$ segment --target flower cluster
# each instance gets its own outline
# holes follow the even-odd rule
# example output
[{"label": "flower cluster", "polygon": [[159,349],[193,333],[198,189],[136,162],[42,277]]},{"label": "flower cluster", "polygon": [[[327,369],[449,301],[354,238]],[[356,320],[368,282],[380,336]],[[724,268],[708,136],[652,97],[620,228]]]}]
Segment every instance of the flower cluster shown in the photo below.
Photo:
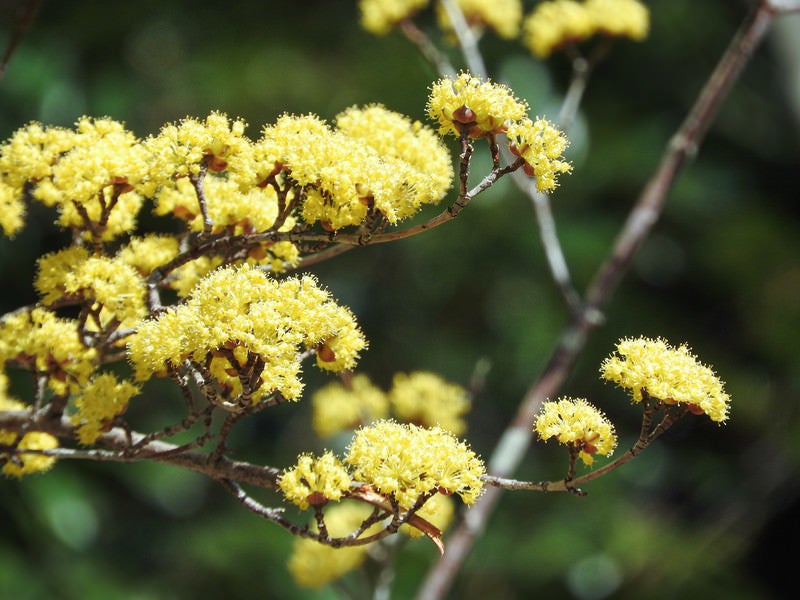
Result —
[{"label": "flower cluster", "polygon": [[[55,457],[29,452],[19,452],[25,450],[50,450],[58,447],[58,439],[47,433],[39,431],[29,431],[21,435],[16,431],[5,429],[0,429],[0,446],[13,447],[16,451],[13,455],[6,452],[0,452],[0,462],[3,474],[13,477],[21,477],[28,474],[49,470],[55,463]],[[7,392],[8,379],[5,373],[0,373],[0,411],[20,411],[29,408],[22,403],[10,397]]]},{"label": "flower cluster", "polygon": [[385,35],[400,22],[410,18],[428,5],[429,0],[359,0],[359,6],[361,13],[361,25],[368,31],[377,35]]},{"label": "flower cluster", "polygon": [[536,57],[545,58],[554,51],[566,46],[579,43],[596,34],[617,37],[627,37],[639,41],[646,37],[649,27],[649,11],[639,0],[587,0],[583,2],[576,0],[548,0],[537,5],[533,12],[523,21],[523,42]]},{"label": "flower cluster", "polygon": [[74,403],[77,410],[76,414],[72,415],[72,420],[78,427],[77,432],[79,440],[82,444],[89,445],[93,443],[105,432],[111,428],[114,419],[124,413],[131,398],[139,393],[140,387],[126,381],[119,382],[113,374],[105,373],[93,378],[80,392],[74,399]]},{"label": "flower cluster", "polygon": [[97,353],[95,349],[86,347],[79,336],[79,323],[75,320],[58,318],[53,312],[37,306],[29,311],[21,311],[7,316],[0,324],[0,366],[10,362],[25,367],[38,374],[46,375],[49,388],[57,395],[61,396],[78,391],[87,383],[97,366]]},{"label": "flower cluster", "polygon": [[282,474],[279,480],[279,487],[285,498],[304,510],[311,505],[317,507],[322,506],[330,501],[338,501],[349,489],[352,482],[348,471],[330,451],[319,457],[314,457],[309,454],[304,454],[300,456],[296,465]]},{"label": "flower cluster", "polygon": [[724,384],[709,367],[700,363],[685,343],[674,349],[666,340],[641,337],[621,339],[617,344],[616,353],[606,358],[601,367],[602,378],[616,383],[621,387],[631,391],[633,402],[640,402],[646,397],[668,405],[685,404],[692,413],[707,414],[713,421],[722,422],[727,419],[730,401],[730,397],[724,390]]},{"label": "flower cluster", "polygon": [[351,431],[362,425],[368,424],[387,415],[389,406],[387,395],[370,381],[366,375],[358,374],[349,379],[346,385],[340,382],[332,382],[314,393],[312,400],[313,413],[312,424],[315,433],[322,437],[328,437],[343,431]]},{"label": "flower cluster", "polygon": [[569,446],[578,451],[578,456],[587,465],[592,465],[595,453],[608,457],[616,447],[617,441],[613,426],[603,413],[584,399],[566,398],[545,402],[535,422],[534,429],[543,441],[554,437],[559,443]]},{"label": "flower cluster", "polygon": [[226,396],[255,402],[268,395],[279,393],[286,399],[297,400],[303,388],[299,376],[303,349],[316,352],[318,367],[333,371],[349,370],[353,367],[366,342],[350,311],[334,302],[326,291],[310,276],[275,281],[259,270],[246,265],[239,268],[227,267],[213,272],[198,283],[185,303],[169,309],[154,319],[143,322],[128,341],[129,354],[140,380],[178,368],[187,360],[207,369],[221,386]]},{"label": "flower cluster", "polygon": [[468,393],[460,386],[446,381],[434,373],[420,371],[407,374],[399,373],[394,376],[392,388],[386,393],[371,383],[368,377],[360,374],[346,380],[346,384],[333,382],[318,390],[312,398],[313,408],[313,427],[316,433],[323,437],[330,436],[342,431],[351,431],[361,425],[367,425],[376,420],[386,417],[391,406],[393,415],[399,420],[426,427],[438,426],[456,434],[462,434],[466,429],[465,414],[470,410],[470,399]]},{"label": "flower cluster", "polygon": [[445,77],[433,84],[428,102],[428,115],[439,124],[439,133],[476,138],[503,133],[507,134],[511,151],[524,160],[523,168],[527,174],[536,177],[537,187],[540,191],[551,190],[557,186],[557,175],[571,171],[571,165],[561,157],[568,144],[568,140],[564,134],[548,121],[540,118],[534,121],[527,117],[527,104],[515,97],[512,91],[504,85],[482,80],[463,71],[454,79]]},{"label": "flower cluster", "polygon": [[[461,11],[467,24],[474,29],[481,30],[485,28],[493,29],[500,36],[507,39],[513,39],[518,35],[522,14],[522,4],[520,0],[455,0],[455,3]],[[440,26],[444,31],[449,31],[453,28],[444,5],[440,1],[437,5],[437,15]]]},{"label": "flower cluster", "polygon": [[390,420],[385,420],[357,430],[344,461],[353,467],[353,478],[371,485],[382,494],[392,496],[401,507],[410,508],[423,496],[439,492],[447,494],[457,493],[466,504],[472,504],[483,490],[481,476],[486,472],[483,463],[465,443],[458,440],[453,434],[438,427],[428,429],[406,424],[399,424]]}]

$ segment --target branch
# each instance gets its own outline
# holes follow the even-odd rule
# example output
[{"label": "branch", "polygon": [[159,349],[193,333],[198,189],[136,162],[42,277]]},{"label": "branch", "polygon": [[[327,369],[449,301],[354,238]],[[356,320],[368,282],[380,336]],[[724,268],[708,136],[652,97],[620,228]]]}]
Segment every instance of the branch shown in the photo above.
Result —
[{"label": "branch", "polygon": [[[669,191],[678,173],[688,159],[693,157],[718,109],[766,33],[776,13],[768,1],[761,4],[747,19],[728,47],[684,122],[666,148],[661,163],[642,192],[621,231],[606,262],[601,266],[586,295],[587,301],[583,309],[565,328],[542,374],[523,398],[516,415],[502,436],[489,463],[489,470],[493,476],[507,477],[517,468],[529,446],[532,436],[531,420],[545,399],[556,394],[583,348],[590,333],[597,327],[602,308],[606,305],[630,265],[635,252],[649,233],[662,212]],[[489,488],[467,514],[465,519],[448,539],[448,552],[431,569],[417,596],[417,600],[438,600],[443,598],[476,539],[486,525],[501,494],[500,488]]]}]

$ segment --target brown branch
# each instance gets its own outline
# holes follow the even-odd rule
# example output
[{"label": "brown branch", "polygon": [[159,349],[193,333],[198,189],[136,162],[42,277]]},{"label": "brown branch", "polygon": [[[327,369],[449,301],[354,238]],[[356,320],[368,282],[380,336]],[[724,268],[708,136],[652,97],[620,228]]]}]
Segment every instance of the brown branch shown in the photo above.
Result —
[{"label": "brown branch", "polygon": [[29,0],[18,12],[16,26],[4,54],[0,60],[0,83],[2,83],[9,63],[11,58],[19,46],[25,34],[33,21],[41,3],[41,0]]},{"label": "brown branch", "polygon": [[[607,304],[630,265],[634,254],[650,231],[660,215],[671,187],[680,169],[695,153],[722,102],[767,31],[776,13],[767,3],[762,3],[747,19],[728,47],[684,122],[668,145],[658,168],[642,192],[621,231],[606,262],[601,266],[586,295],[587,301],[583,309],[565,328],[542,374],[525,395],[514,418],[502,436],[489,463],[489,470],[494,476],[507,477],[517,468],[529,446],[532,436],[531,419],[546,398],[556,395],[584,346],[589,335],[598,325],[602,308]],[[443,598],[478,536],[486,525],[501,495],[501,489],[492,487],[488,489],[470,510],[467,517],[447,540],[448,551],[432,568],[417,595],[417,600],[438,600]]]}]

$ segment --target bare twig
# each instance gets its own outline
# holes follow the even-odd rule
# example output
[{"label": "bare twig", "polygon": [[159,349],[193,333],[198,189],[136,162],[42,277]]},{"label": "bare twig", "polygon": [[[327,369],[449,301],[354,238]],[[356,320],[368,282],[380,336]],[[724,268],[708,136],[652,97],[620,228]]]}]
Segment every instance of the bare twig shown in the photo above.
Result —
[{"label": "bare twig", "polygon": [[41,3],[41,0],[29,0],[19,9],[16,25],[5,52],[0,60],[0,83],[2,83],[10,60],[22,41],[22,39],[33,21]]}]

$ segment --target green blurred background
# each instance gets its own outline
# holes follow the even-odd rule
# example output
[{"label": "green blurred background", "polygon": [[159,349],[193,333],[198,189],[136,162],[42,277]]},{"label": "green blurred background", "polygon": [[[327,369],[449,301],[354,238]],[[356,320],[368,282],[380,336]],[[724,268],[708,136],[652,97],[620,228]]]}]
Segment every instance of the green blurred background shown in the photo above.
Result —
[{"label": "green blurred background", "polygon": [[[731,421],[723,427],[689,417],[630,465],[588,486],[589,497],[507,493],[451,593],[451,598],[794,598],[795,545],[800,533],[798,394],[800,387],[800,207],[797,202],[800,161],[800,24],[786,18],[760,51],[724,106],[697,158],[680,177],[662,219],[640,253],[562,393],[589,397],[615,420],[623,448],[635,438],[639,413],[619,390],[598,381],[597,367],[619,337],[642,334],[687,343],[722,376],[733,399]],[[203,116],[215,108],[248,120],[252,137],[282,112],[314,112],[327,119],[351,105],[376,102],[423,120],[428,87],[437,75],[398,33],[378,39],[360,29],[355,1],[263,2],[44,0],[0,87],[0,140],[30,120],[70,126],[80,114],[113,116],[142,137],[185,115]],[[285,572],[290,535],[246,511],[212,481],[165,466],[63,462],[47,475],[0,483],[0,598],[39,599],[335,598],[335,592],[300,590]],[[385,389],[394,372],[427,369],[465,385],[480,360],[492,365],[470,418],[469,441],[486,458],[526,389],[540,371],[567,317],[546,271],[530,205],[505,181],[480,198],[454,222],[417,238],[351,252],[312,270],[357,316],[372,344],[359,366]],[[569,265],[579,288],[583,290],[710,70],[748,10],[749,1],[652,1],[652,32],[645,43],[620,42],[596,72],[571,139],[574,170],[554,194],[554,209]],[[487,35],[481,43],[490,71],[531,102],[533,114],[555,116],[569,68],[562,58],[537,63],[517,44]],[[310,432],[310,402],[278,407],[235,429],[236,458],[284,466],[301,450],[324,447]],[[0,239],[1,312],[35,300],[30,280],[37,255],[67,243],[48,210],[33,208],[27,228],[14,239]],[[404,547],[398,565],[394,598],[410,598],[437,552],[420,539]],[[565,466],[564,452],[551,445],[535,445],[518,475],[523,478],[559,478]],[[169,418],[180,402],[168,388],[152,385],[133,417],[142,423]],[[1,0],[0,50],[5,48],[22,0]],[[329,380],[310,367],[305,374],[308,393]],[[434,30],[427,13],[420,25]]]}]

